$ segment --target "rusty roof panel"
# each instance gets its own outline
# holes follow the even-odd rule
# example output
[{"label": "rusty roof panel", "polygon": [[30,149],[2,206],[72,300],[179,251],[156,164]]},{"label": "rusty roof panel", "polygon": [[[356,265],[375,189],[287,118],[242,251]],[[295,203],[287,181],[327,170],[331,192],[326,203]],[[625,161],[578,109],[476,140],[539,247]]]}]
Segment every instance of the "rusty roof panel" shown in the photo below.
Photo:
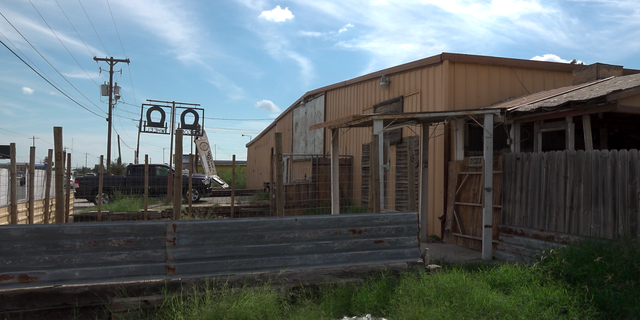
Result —
[{"label": "rusty roof panel", "polygon": [[583,84],[571,86],[540,92],[496,104],[488,107],[498,109],[506,109],[510,112],[531,112],[539,109],[552,108],[556,108],[571,102],[577,102],[590,100],[596,98],[603,97],[615,92],[619,92],[640,86],[640,74],[618,77],[612,77]]}]

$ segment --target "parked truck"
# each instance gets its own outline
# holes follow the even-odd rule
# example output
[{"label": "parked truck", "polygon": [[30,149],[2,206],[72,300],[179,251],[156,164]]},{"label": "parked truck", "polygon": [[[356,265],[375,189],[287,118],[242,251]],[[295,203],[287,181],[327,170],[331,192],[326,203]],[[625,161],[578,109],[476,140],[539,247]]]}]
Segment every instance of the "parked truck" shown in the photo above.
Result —
[{"label": "parked truck", "polygon": [[[103,187],[102,202],[105,203],[115,196],[121,194],[121,195],[136,194],[140,195],[144,193],[145,179],[144,164],[131,164],[126,167],[125,176],[103,175]],[[169,166],[162,164],[149,164],[148,187],[149,196],[166,196],[170,175],[173,171]],[[96,204],[100,201],[99,190],[99,176],[85,176],[76,178],[75,198],[85,199]],[[192,176],[192,200],[196,201],[210,193],[210,189],[212,181],[216,182],[218,181],[203,174],[194,173]],[[183,196],[187,198],[189,193],[188,182],[189,182],[188,175],[184,174],[182,181]]]}]

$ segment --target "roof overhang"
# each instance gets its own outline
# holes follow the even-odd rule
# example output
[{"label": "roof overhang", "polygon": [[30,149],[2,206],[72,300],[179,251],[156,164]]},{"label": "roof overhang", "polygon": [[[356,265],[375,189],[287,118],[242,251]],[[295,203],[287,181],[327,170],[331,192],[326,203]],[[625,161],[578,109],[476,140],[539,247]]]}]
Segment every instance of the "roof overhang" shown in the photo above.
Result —
[{"label": "roof overhang", "polygon": [[325,122],[313,125],[308,129],[312,130],[325,128],[332,129],[362,127],[372,127],[375,121],[382,121],[385,128],[393,126],[417,125],[418,124],[445,122],[454,119],[470,117],[477,117],[492,113],[496,116],[500,116],[504,115],[504,109],[475,109],[473,110],[445,111],[437,112],[424,112],[412,113],[390,114],[372,114],[354,115]]}]

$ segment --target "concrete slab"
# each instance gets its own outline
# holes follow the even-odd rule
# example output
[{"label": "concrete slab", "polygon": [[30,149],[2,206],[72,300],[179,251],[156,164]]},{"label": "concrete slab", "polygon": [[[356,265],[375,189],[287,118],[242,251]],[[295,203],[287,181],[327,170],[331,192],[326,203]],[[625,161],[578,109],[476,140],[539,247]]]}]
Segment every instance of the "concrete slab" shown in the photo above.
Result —
[{"label": "concrete slab", "polygon": [[431,263],[436,263],[439,261],[451,263],[478,262],[482,261],[482,254],[481,252],[458,246],[459,245],[448,243],[427,243],[422,245],[429,249],[429,255]]}]

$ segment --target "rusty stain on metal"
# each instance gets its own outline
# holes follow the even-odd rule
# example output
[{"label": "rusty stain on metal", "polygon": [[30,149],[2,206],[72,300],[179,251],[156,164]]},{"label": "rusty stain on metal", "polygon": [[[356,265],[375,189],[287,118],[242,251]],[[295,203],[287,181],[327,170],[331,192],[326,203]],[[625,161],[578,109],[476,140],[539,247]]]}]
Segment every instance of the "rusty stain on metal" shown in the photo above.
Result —
[{"label": "rusty stain on metal", "polygon": [[174,232],[176,232],[177,228],[177,224],[173,223],[172,226]]},{"label": "rusty stain on metal", "polygon": [[170,266],[168,264],[166,268],[167,274],[177,274],[177,267],[175,266]]},{"label": "rusty stain on metal", "polygon": [[377,240],[373,241],[374,244],[378,244],[387,243],[387,241],[385,240]]},{"label": "rusty stain on metal", "polygon": [[95,241],[88,241],[88,244],[94,247],[96,247],[99,245],[103,246],[106,245],[116,246],[120,246],[126,243],[132,243],[132,239],[110,239],[112,240],[99,241],[93,240]]},{"label": "rusty stain on metal", "polygon": [[27,274],[20,274],[22,275],[18,275],[17,279],[19,283],[30,283],[36,281],[40,279],[40,277],[32,277]]},{"label": "rusty stain on metal", "polygon": [[367,230],[359,229],[355,230],[357,229],[348,229],[347,232],[349,232],[353,235],[361,235],[366,232],[367,232]]},{"label": "rusty stain on metal", "polygon": [[297,223],[298,221],[297,217],[295,220],[294,218],[294,222]]},{"label": "rusty stain on metal", "polygon": [[9,275],[4,274],[0,275],[0,282],[13,280],[16,277]]}]

